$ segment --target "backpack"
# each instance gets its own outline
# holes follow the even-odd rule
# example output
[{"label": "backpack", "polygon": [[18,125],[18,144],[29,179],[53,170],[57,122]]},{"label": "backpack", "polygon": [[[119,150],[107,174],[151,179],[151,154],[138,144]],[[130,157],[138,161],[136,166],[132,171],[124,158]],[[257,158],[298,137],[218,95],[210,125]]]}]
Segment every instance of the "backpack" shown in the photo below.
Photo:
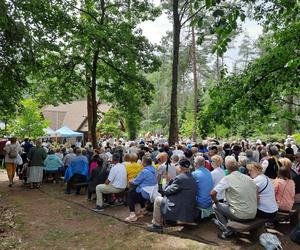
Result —
[{"label": "backpack", "polygon": [[17,158],[18,153],[16,149],[16,147],[11,147],[11,148],[8,154],[9,158],[13,159]]},{"label": "backpack", "polygon": [[290,235],[290,239],[299,245],[300,245],[300,222],[292,231]]}]

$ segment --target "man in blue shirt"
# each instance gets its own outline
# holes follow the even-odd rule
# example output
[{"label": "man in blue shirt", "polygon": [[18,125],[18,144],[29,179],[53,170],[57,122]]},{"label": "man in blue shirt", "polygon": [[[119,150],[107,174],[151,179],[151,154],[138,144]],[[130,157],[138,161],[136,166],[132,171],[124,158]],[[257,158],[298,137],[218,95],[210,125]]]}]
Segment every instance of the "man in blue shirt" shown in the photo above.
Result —
[{"label": "man in blue shirt", "polygon": [[210,193],[213,188],[213,181],[212,176],[208,169],[205,168],[205,161],[204,157],[200,156],[196,156],[194,163],[195,170],[192,174],[197,184],[197,194],[196,198],[198,210],[199,210],[199,214],[198,219],[203,219],[206,217],[210,216],[212,212],[212,202],[211,198]]}]

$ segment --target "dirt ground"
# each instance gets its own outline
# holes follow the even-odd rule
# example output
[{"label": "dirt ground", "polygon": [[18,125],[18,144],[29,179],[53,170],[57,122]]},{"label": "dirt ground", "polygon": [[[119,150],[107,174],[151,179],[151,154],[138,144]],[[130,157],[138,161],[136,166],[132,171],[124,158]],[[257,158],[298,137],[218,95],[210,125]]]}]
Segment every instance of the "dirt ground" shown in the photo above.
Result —
[{"label": "dirt ground", "polygon": [[[103,213],[99,214],[89,210],[95,206],[95,202],[86,202],[86,195],[64,195],[64,183],[54,184],[44,184],[40,190],[36,189],[32,190],[22,185],[21,181],[15,181],[13,188],[9,188],[5,171],[0,169],[0,212],[3,216],[0,219],[0,249],[77,249],[81,250],[88,249],[199,249],[263,249],[258,243],[245,240],[231,241],[223,241],[218,239],[216,226],[209,221],[193,228],[169,227],[164,234],[149,233],[144,229],[151,220],[151,214],[133,224],[124,223],[123,219],[128,215],[128,208],[123,206],[107,208]],[[281,232],[288,232],[290,228],[284,228],[276,232],[283,243],[284,249],[300,249],[294,244]],[[2,223],[5,230],[1,230]]]}]

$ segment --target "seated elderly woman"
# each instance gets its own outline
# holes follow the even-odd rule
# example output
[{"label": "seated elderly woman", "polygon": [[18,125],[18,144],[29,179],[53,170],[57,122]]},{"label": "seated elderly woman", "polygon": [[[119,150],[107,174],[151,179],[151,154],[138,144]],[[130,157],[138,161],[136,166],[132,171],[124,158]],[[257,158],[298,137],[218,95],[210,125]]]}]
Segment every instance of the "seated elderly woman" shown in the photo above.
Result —
[{"label": "seated elderly woman", "polygon": [[[138,157],[138,155],[134,153],[130,154],[126,154],[128,157],[128,161],[129,161],[125,166],[127,174],[127,178],[128,182],[131,180],[132,180],[140,173],[143,168],[141,164],[137,163]],[[124,160],[125,162],[125,159]]]},{"label": "seated elderly woman", "polygon": [[156,197],[154,204],[154,208],[153,215],[152,225],[147,228],[148,231],[162,233],[163,231],[162,222],[163,224],[163,219],[167,221],[177,222],[184,223],[193,223],[195,219],[196,213],[196,203],[197,185],[195,180],[190,172],[190,162],[186,159],[181,159],[177,168],[178,175],[174,179],[173,181],[168,184],[164,190],[165,197]]},{"label": "seated elderly woman", "polygon": [[239,171],[244,174],[248,174],[247,165],[248,164],[252,161],[247,157],[248,156],[244,153],[241,153],[238,157],[238,163]]},{"label": "seated elderly woman", "polygon": [[290,170],[286,167],[280,167],[278,174],[278,178],[275,179],[273,183],[275,191],[275,197],[280,211],[281,210],[286,211],[290,211],[292,208],[294,204],[295,198],[295,184],[293,180],[291,178]]},{"label": "seated elderly woman", "polygon": [[54,183],[58,181],[58,178],[59,168],[63,167],[63,163],[61,159],[56,155],[53,149],[51,149],[48,153],[48,155],[46,159],[44,161],[44,167],[46,176],[51,175],[52,175],[54,179]]},{"label": "seated elderly woman", "polygon": [[[293,168],[293,165],[289,158],[282,158],[278,160],[280,161],[280,163],[289,170],[292,179],[295,183],[295,203],[300,203],[300,174],[294,166]],[[300,157],[299,152],[298,154],[297,152],[296,157]],[[299,161],[300,163],[300,160]]]},{"label": "seated elderly woman", "polygon": [[[142,159],[142,164],[143,168],[141,172],[133,179],[129,180],[129,183],[135,187],[136,188],[131,187],[129,191],[128,202],[129,206],[130,214],[125,220],[125,221],[132,222],[136,221],[138,218],[146,214],[146,212],[145,205],[146,201],[150,199],[150,195],[149,194],[145,189],[147,187],[152,187],[154,188],[157,183],[156,170],[154,166],[152,166],[152,160],[150,156],[144,156]],[[135,211],[135,204],[137,201],[140,203],[141,209],[136,215]]]},{"label": "seated elderly woman", "polygon": [[262,173],[263,169],[260,163],[252,163],[247,165],[247,168],[249,172],[249,174],[253,179],[257,187],[258,195],[258,205],[256,217],[271,219],[275,217],[278,210],[277,202],[276,201],[274,188],[271,181],[267,176]]},{"label": "seated elderly woman", "polygon": [[159,187],[160,192],[163,193],[163,190],[169,180],[173,180],[175,178],[176,174],[176,167],[170,163],[168,154],[165,152],[161,152],[163,153],[158,154],[156,158],[158,161],[159,165],[157,171],[157,180]]},{"label": "seated elderly woman", "polygon": [[[71,194],[71,189],[72,185],[76,185],[77,183],[86,182],[87,180],[88,172],[89,168],[87,158],[81,154],[81,149],[77,148],[79,149],[76,149],[76,156],[74,160],[73,159],[70,165],[67,169],[65,173],[64,180],[67,184],[66,194]],[[81,187],[77,185],[76,190],[76,194],[79,194]]]},{"label": "seated elderly woman", "polygon": [[[219,155],[215,155],[210,159],[212,160],[211,164],[214,169],[211,173],[212,178],[213,182],[213,187],[214,187],[220,182],[223,177],[225,177],[225,172],[223,168],[222,167],[223,160],[221,156]],[[219,201],[223,201],[224,199],[224,194],[220,193],[217,194],[217,198]]]}]

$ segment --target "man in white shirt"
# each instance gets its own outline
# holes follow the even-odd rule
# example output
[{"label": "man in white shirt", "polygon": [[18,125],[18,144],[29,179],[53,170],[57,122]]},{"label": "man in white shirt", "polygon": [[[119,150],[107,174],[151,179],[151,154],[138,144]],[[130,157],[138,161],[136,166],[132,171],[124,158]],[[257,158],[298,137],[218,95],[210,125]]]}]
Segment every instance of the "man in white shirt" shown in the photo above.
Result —
[{"label": "man in white shirt", "polygon": [[124,165],[120,163],[120,155],[118,154],[113,154],[112,159],[112,164],[115,164],[114,165],[110,171],[109,175],[107,179],[104,184],[97,185],[96,188],[96,193],[97,197],[96,208],[93,209],[93,211],[98,212],[100,212],[104,210],[103,205],[103,194],[119,193],[124,191],[127,185],[127,174],[126,169]]}]

